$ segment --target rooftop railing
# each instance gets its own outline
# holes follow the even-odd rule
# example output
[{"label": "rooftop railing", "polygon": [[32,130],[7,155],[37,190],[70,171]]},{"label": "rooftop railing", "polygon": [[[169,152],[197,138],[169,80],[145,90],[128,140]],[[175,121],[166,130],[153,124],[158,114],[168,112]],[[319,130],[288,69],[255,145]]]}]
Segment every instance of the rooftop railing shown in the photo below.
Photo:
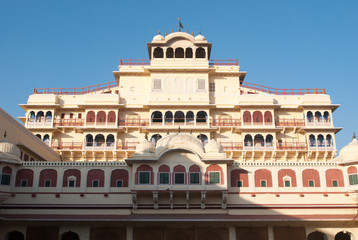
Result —
[{"label": "rooftop railing", "polygon": [[325,89],[317,89],[319,88],[311,89],[291,89],[273,88],[257,84],[245,82],[242,82],[241,87],[247,88],[253,90],[262,92],[270,94],[281,95],[295,95],[314,94],[324,94],[326,93]]},{"label": "rooftop railing", "polygon": [[119,84],[115,81],[111,81],[113,82],[109,82],[80,88],[34,88],[33,93],[34,94],[46,94],[65,95],[81,95],[104,90],[119,86],[117,85]]}]

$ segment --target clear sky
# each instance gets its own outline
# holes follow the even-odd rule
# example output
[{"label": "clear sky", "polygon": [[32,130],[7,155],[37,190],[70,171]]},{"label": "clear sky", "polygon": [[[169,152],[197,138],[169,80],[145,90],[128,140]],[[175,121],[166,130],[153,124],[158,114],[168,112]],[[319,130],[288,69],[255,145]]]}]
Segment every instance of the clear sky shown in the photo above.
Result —
[{"label": "clear sky", "polygon": [[24,116],[24,111],[17,105],[26,102],[34,87],[81,87],[115,80],[112,71],[116,70],[121,58],[148,58],[146,45],[159,30],[164,34],[172,29],[177,30],[178,22],[177,18],[181,16],[183,26],[196,35],[200,29],[209,42],[213,43],[211,58],[224,59],[238,59],[242,70],[248,72],[245,81],[278,88],[325,88],[331,97],[333,103],[342,105],[334,112],[334,126],[345,128],[336,136],[338,149],[350,142],[353,130],[358,132],[358,103],[357,99],[358,77],[358,0],[335,1],[324,0],[277,1],[273,0],[199,1],[124,1],[60,0],[56,1],[0,0],[0,79],[1,83],[0,106],[15,117]]}]

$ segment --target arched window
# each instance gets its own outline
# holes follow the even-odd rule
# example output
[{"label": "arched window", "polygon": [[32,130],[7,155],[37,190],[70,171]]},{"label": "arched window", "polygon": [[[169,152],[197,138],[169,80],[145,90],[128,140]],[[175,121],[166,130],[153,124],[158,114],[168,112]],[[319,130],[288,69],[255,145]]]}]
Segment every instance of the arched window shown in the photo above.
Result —
[{"label": "arched window", "polygon": [[45,134],[43,138],[43,142],[47,144],[48,146],[50,142],[50,138],[48,134]]},{"label": "arched window", "polygon": [[173,58],[174,54],[173,48],[167,48],[166,53],[166,58]]},{"label": "arched window", "polygon": [[328,122],[326,123],[330,122],[330,115],[328,111],[325,111],[323,116],[324,122]]},{"label": "arched window", "polygon": [[61,240],[80,240],[79,235],[77,233],[70,231],[67,232],[62,235],[62,236]]},{"label": "arched window", "polygon": [[307,121],[309,122],[313,122],[314,121],[313,117],[313,113],[310,111],[308,111],[307,114]]},{"label": "arched window", "polygon": [[335,236],[334,240],[351,240],[351,234],[348,232],[342,232],[344,231],[337,233]]},{"label": "arched window", "polygon": [[319,147],[325,147],[324,140],[324,138],[322,134],[319,134],[317,138],[318,146]]},{"label": "arched window", "polygon": [[270,134],[266,136],[266,146],[271,147],[273,146],[273,136]]},{"label": "arched window", "polygon": [[318,122],[322,122],[322,116],[321,112],[317,111],[315,113],[315,120]]},{"label": "arched window", "polygon": [[86,146],[93,146],[93,136],[91,134],[87,134],[86,137]]},{"label": "arched window", "polygon": [[7,166],[2,169],[2,170],[0,182],[1,185],[10,185],[12,170],[10,167]]},{"label": "arched window", "polygon": [[174,117],[174,122],[184,122],[185,118],[184,113],[181,111],[176,111]]},{"label": "arched window", "polygon": [[152,184],[154,183],[154,179],[153,168],[148,165],[141,165],[136,169],[135,178],[135,184]]},{"label": "arched window", "polygon": [[80,187],[81,183],[81,171],[77,169],[66,169],[63,175],[63,187]]},{"label": "arched window", "polygon": [[114,140],[114,135],[110,134],[109,134],[106,139],[106,145],[109,146],[114,146],[115,138]]},{"label": "arched window", "polygon": [[304,169],[302,173],[302,177],[303,187],[320,187],[320,180],[319,173],[317,170],[313,169]]},{"label": "arched window", "polygon": [[94,111],[90,111],[87,113],[86,122],[89,123],[94,123],[95,121],[95,115]]},{"label": "arched window", "polygon": [[255,134],[254,142],[254,146],[257,147],[263,147],[264,145],[264,139],[262,135],[261,134],[257,134],[256,136]]},{"label": "arched window", "polygon": [[307,238],[307,240],[326,240],[327,238],[328,237],[324,234],[320,232],[316,231],[311,233],[310,233]]},{"label": "arched window", "polygon": [[261,111],[254,111],[253,114],[253,122],[256,123],[262,123],[263,121],[263,116]]},{"label": "arched window", "polygon": [[329,147],[333,146],[333,140],[331,135],[329,133],[326,137],[326,143],[327,147]]},{"label": "arched window", "polygon": [[312,147],[316,147],[316,140],[314,135],[312,133],[309,137],[309,146]]},{"label": "arched window", "polygon": [[179,47],[180,48],[176,48],[175,51],[175,58],[184,58],[184,49]]},{"label": "arched window", "polygon": [[244,139],[244,145],[250,147],[254,144],[253,143],[252,136],[248,134],[247,134]]},{"label": "arched window", "polygon": [[164,164],[165,165],[161,165],[158,170],[158,184],[170,184],[170,168],[169,166]]},{"label": "arched window", "polygon": [[33,185],[33,179],[34,173],[32,170],[28,169],[22,169],[18,171],[17,170],[16,177],[15,186],[18,187],[32,187]]},{"label": "arched window", "polygon": [[243,114],[243,118],[244,124],[250,123],[251,125],[251,113],[249,111],[245,111]]},{"label": "arched window", "polygon": [[180,165],[176,165],[173,169],[173,176],[172,183],[175,184],[186,184],[186,170],[184,166]]},{"label": "arched window", "polygon": [[165,113],[164,120],[166,123],[171,123],[173,120],[173,115],[171,111],[168,111]]},{"label": "arched window", "polygon": [[103,111],[99,111],[97,114],[97,123],[105,123],[106,121],[106,113]]},{"label": "arched window", "polygon": [[39,188],[40,187],[56,187],[57,185],[57,171],[53,169],[45,169],[40,172]]},{"label": "arched window", "polygon": [[186,58],[193,58],[193,53],[192,48],[186,48],[185,55]]},{"label": "arched window", "polygon": [[115,123],[116,119],[116,115],[114,111],[110,111],[108,114],[108,122],[113,123]]},{"label": "arched window", "polygon": [[156,112],[153,112],[151,116],[152,122],[160,122],[161,124],[162,120],[162,113],[158,111],[154,111]]},{"label": "arched window", "polygon": [[9,233],[8,232],[6,240],[24,240],[25,238],[23,234],[21,232],[17,231],[13,231]]},{"label": "arched window", "polygon": [[40,134],[36,134],[35,136],[39,138],[41,141],[42,138]]},{"label": "arched window", "polygon": [[206,56],[205,57],[206,53],[205,55],[205,49],[201,47],[200,47],[196,49],[196,53],[195,54],[196,58],[205,58]]},{"label": "arched window", "polygon": [[254,172],[255,183],[255,187],[272,187],[272,175],[270,170],[264,169],[259,169]]},{"label": "arched window", "polygon": [[159,47],[158,47],[154,49],[154,53],[153,54],[154,58],[163,58],[164,52],[163,54],[163,49]]},{"label": "arched window", "polygon": [[95,138],[95,146],[104,146],[105,140],[104,135],[101,134],[97,134]]},{"label": "arched window", "polygon": [[35,112],[33,111],[31,111],[29,115],[29,120],[30,122],[34,122],[35,120]]},{"label": "arched window", "polygon": [[41,122],[43,120],[44,114],[42,111],[39,111],[36,116],[36,122]]},{"label": "arched window", "polygon": [[129,175],[127,170],[123,169],[115,169],[117,170],[113,170],[111,174],[111,187],[128,187],[128,183]]},{"label": "arched window", "polygon": [[192,111],[188,111],[186,114],[186,123],[193,123],[194,121],[194,113]]},{"label": "arched window", "polygon": [[201,184],[201,172],[200,167],[196,165],[192,165],[191,167],[190,165],[189,172],[189,184]]},{"label": "arched window", "polygon": [[29,156],[26,154],[24,154],[24,160],[25,162],[29,160]]},{"label": "arched window", "polygon": [[154,134],[153,136],[152,134],[151,141],[151,142],[155,143],[161,139],[163,137],[159,134]]},{"label": "arched window", "polygon": [[357,168],[353,166],[350,166],[347,170],[350,185],[358,185],[358,179]]},{"label": "arched window", "polygon": [[47,122],[51,122],[52,118],[52,112],[51,111],[47,111],[46,113],[45,120]]},{"label": "arched window", "polygon": [[208,117],[206,112],[204,111],[199,111],[196,116],[196,121],[197,123],[201,123],[204,122],[204,124],[207,120],[207,116]]},{"label": "arched window", "polygon": [[206,145],[208,141],[208,137],[204,134],[200,134],[196,137],[203,143],[201,144]]},{"label": "arched window", "polygon": [[264,115],[264,119],[265,123],[272,123],[272,118],[273,120],[272,116],[272,113],[269,111],[265,111]]},{"label": "arched window", "polygon": [[240,169],[235,169],[231,171],[231,187],[249,187],[249,180],[248,173],[246,170]]},{"label": "arched window", "polygon": [[100,169],[93,169],[89,171],[88,170],[87,179],[87,187],[104,187],[104,171]]}]

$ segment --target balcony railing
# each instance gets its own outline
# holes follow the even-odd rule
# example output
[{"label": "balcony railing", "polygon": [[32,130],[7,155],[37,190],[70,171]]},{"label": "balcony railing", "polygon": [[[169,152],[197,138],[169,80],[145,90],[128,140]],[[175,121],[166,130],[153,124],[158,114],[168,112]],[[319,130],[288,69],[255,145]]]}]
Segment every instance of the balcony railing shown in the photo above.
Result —
[{"label": "balcony railing", "polygon": [[311,89],[290,89],[274,88],[261,85],[252,83],[244,82],[242,82],[241,87],[242,87],[269,94],[280,95],[295,95],[314,94],[324,94],[326,93],[325,89],[317,89],[319,88]]},{"label": "balcony railing", "polygon": [[322,142],[318,142],[316,143],[309,143],[308,149],[312,151],[330,151],[335,150],[334,145],[331,143]]},{"label": "balcony railing", "polygon": [[[121,59],[120,62],[120,66],[145,66],[150,65],[150,59]],[[236,59],[210,59],[209,61],[209,65],[222,66],[238,66],[238,60]]]},{"label": "balcony railing", "polygon": [[83,143],[81,142],[52,142],[51,144],[51,148],[55,150],[82,150],[83,148]]},{"label": "balcony railing", "polygon": [[208,123],[208,119],[206,118],[189,118],[191,119],[185,118],[152,118],[152,120],[150,124],[152,126],[190,126],[207,125]]},{"label": "balcony railing", "polygon": [[209,65],[222,66],[236,66],[240,65],[238,63],[238,59],[210,59],[209,61]]},{"label": "balcony railing", "polygon": [[241,142],[220,142],[220,143],[222,146],[224,151],[236,151],[240,150],[239,151],[243,150],[243,143]]},{"label": "balcony railing", "polygon": [[118,144],[117,142],[117,146],[116,149],[119,150],[130,150],[134,151],[139,143],[140,142],[119,142]]},{"label": "balcony railing", "polygon": [[33,93],[34,94],[46,94],[65,95],[79,95],[86,94],[99,91],[113,88],[118,86],[118,83],[115,81],[111,81],[113,82],[109,82],[81,88],[34,88]]},{"label": "balcony railing", "polygon": [[273,125],[274,127],[273,122],[255,122],[249,121],[251,122],[243,122],[243,126],[258,127],[269,126],[273,127]]},{"label": "balcony railing", "polygon": [[58,127],[59,126],[83,126],[84,124],[84,119],[55,119],[54,122],[54,126]]},{"label": "balcony railing", "polygon": [[258,143],[254,144],[245,142],[244,145],[244,150],[251,151],[273,151],[275,148],[273,144],[274,143]]},{"label": "balcony railing", "polygon": [[307,126],[332,126],[332,124],[330,120],[329,119],[319,118],[307,118]]},{"label": "balcony railing", "polygon": [[301,126],[305,126],[305,122],[304,119],[277,119],[275,122],[276,126],[289,126],[294,127]]},{"label": "balcony railing", "polygon": [[241,126],[241,119],[217,119],[213,120],[211,125],[214,126]]},{"label": "balcony railing", "polygon": [[127,120],[119,120],[119,126],[149,126],[149,120],[147,119],[131,119]]},{"label": "balcony railing", "polygon": [[276,145],[277,150],[307,150],[307,144],[304,142],[277,142]]},{"label": "balcony railing", "polygon": [[116,126],[116,122],[88,122],[87,120],[86,125],[87,126],[92,126],[101,127],[105,127],[109,126],[110,127],[114,127]]},{"label": "balcony railing", "polygon": [[27,127],[49,127],[53,126],[52,118],[44,119],[46,118],[29,118],[27,122]]}]

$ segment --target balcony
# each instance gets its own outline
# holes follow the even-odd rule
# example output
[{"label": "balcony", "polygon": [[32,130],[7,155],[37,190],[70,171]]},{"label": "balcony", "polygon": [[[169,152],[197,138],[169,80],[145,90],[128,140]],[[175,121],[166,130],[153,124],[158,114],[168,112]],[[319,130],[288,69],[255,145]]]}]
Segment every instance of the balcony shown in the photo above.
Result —
[{"label": "balcony", "polygon": [[60,142],[52,142],[51,144],[51,148],[56,151],[84,151],[82,150],[89,151],[135,151],[136,147],[139,143],[140,142],[119,142],[116,144],[113,142]]},{"label": "balcony", "polygon": [[147,119],[131,119],[127,120],[119,120],[119,126],[126,127],[138,127],[149,126],[149,120]]},{"label": "balcony", "polygon": [[117,126],[116,122],[89,122],[87,121],[85,125],[85,127],[92,127],[107,128],[116,128]]},{"label": "balcony", "polygon": [[276,126],[272,123],[274,122],[255,122],[249,121],[251,122],[243,122],[243,127],[259,128],[268,127],[274,127]]},{"label": "balcony", "polygon": [[307,118],[307,126],[322,127],[332,127],[333,125],[331,121],[329,120],[331,119],[317,118]]},{"label": "balcony", "polygon": [[69,127],[84,126],[84,120],[82,119],[55,119],[54,122],[54,126],[57,127]]},{"label": "balcony", "polygon": [[329,143],[321,142],[323,143],[310,143],[308,147],[309,150],[312,151],[334,151],[335,149],[334,145]]},{"label": "balcony", "polygon": [[83,143],[81,142],[52,142],[51,144],[51,148],[58,151],[73,150],[82,150],[83,148]]},{"label": "balcony", "polygon": [[286,151],[293,150],[295,151],[300,150],[307,150],[307,144],[304,142],[277,142],[276,146],[277,150],[282,150]]},{"label": "balcony", "polygon": [[243,143],[241,142],[219,142],[222,146],[224,151],[242,151],[243,149]]},{"label": "balcony", "polygon": [[241,126],[241,119],[216,119],[212,121],[211,126],[218,127],[228,127]]},{"label": "balcony", "polygon": [[152,118],[152,120],[150,124],[150,126],[162,126],[167,127],[176,126],[174,127],[183,126],[209,126],[208,123],[208,119],[206,118],[191,118],[193,119],[178,118],[172,119],[174,118],[165,118],[163,122],[163,118]]},{"label": "balcony", "polygon": [[279,127],[298,127],[305,126],[305,122],[304,119],[298,119],[292,118],[294,119],[278,119],[275,121],[275,125]]},{"label": "balcony", "polygon": [[53,125],[53,123],[52,118],[44,119],[46,118],[29,118],[26,124],[27,127],[52,127]]},{"label": "balcony", "polygon": [[244,145],[244,150],[247,151],[274,151],[275,149],[273,143],[258,143],[254,144],[247,142],[245,142]]}]

